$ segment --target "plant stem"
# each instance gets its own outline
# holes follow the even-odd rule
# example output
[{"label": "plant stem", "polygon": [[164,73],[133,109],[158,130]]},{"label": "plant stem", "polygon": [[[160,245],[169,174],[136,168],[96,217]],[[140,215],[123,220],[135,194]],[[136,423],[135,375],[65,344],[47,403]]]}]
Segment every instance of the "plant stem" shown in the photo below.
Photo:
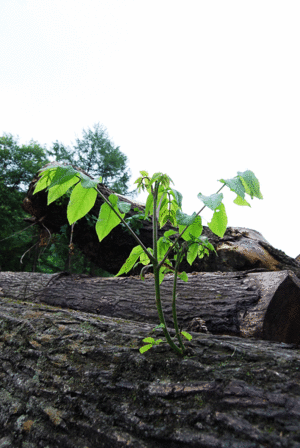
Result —
[{"label": "plant stem", "polygon": [[163,331],[167,341],[171,347],[172,348],[173,348],[175,352],[181,355],[183,354],[183,350],[176,345],[173,341],[171,337],[167,328],[162,308],[160,294],[159,274],[159,270],[156,265],[155,267],[153,264],[154,277],[155,281],[155,287],[156,305],[160,322],[163,326]]},{"label": "plant stem", "polygon": [[147,249],[142,242],[135,233],[128,225],[125,221],[120,215],[113,207],[109,201],[101,192],[97,187],[96,190],[97,192],[101,197],[107,204],[111,209],[118,217],[121,221],[127,228],[130,232],[139,245],[143,248],[144,251],[152,262],[153,264],[154,258],[150,252]]},{"label": "plant stem", "polygon": [[153,200],[153,207],[152,226],[153,246],[153,255],[156,264],[158,263],[157,256],[157,249],[158,229],[157,206],[157,199],[159,184],[160,183],[156,182],[155,181],[154,188],[151,188],[152,192]]},{"label": "plant stem", "polygon": [[155,282],[155,287],[156,305],[160,322],[163,326],[164,334],[170,346],[178,353],[182,355],[183,351],[175,344],[171,338],[167,328],[163,312],[161,303],[160,290],[159,276],[160,268],[157,257],[158,251],[157,252],[158,229],[157,204],[157,199],[159,184],[158,182],[155,182],[154,188],[152,188],[153,202],[153,215],[152,219],[153,235],[153,255],[154,259],[153,266],[153,270]]},{"label": "plant stem", "polygon": [[177,288],[177,280],[178,270],[180,263],[182,259],[182,251],[178,251],[177,258],[175,266],[174,279],[173,283],[172,304],[172,310],[174,326],[177,338],[179,342],[180,346],[183,352],[185,350],[184,345],[181,338],[178,326],[177,316],[176,307],[176,300],[177,296],[176,292]]}]

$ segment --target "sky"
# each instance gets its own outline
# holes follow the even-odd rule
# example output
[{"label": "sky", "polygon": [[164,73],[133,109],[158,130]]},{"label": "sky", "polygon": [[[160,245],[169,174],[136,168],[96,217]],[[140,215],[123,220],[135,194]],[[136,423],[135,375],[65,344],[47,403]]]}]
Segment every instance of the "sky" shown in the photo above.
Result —
[{"label": "sky", "polygon": [[[0,136],[4,133],[19,137],[19,144],[26,144],[32,139],[49,149],[56,140],[70,147],[83,132],[98,122],[105,127],[111,140],[128,158],[132,184],[142,170],[167,173],[174,182],[174,188],[183,194],[183,211],[187,213],[198,212],[203,204],[197,197],[198,192],[208,196],[216,192],[222,184],[217,180],[233,178],[239,171],[252,170],[258,179],[263,199],[249,199],[250,208],[233,204],[236,195],[227,188],[222,189],[229,226],[250,228],[260,232],[270,244],[295,258],[300,252],[299,176],[300,60],[300,0],[279,1],[275,0],[196,0],[0,0]],[[201,215],[205,226],[211,218],[212,211],[205,209]],[[136,200],[145,201],[145,196],[138,196]]]}]

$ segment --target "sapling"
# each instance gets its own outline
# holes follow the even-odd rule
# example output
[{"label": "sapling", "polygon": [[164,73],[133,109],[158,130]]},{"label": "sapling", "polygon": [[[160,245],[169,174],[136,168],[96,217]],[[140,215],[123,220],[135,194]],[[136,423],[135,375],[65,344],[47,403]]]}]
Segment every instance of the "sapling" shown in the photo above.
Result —
[{"label": "sapling", "polygon": [[[93,208],[98,193],[103,201],[95,227],[100,243],[120,222],[134,238],[137,243],[116,276],[126,274],[139,264],[143,265],[140,278],[145,279],[145,272],[151,267],[154,275],[155,297],[157,310],[160,324],[156,327],[162,329],[167,342],[177,354],[183,355],[185,351],[182,335],[190,341],[193,337],[185,331],[179,331],[176,308],[177,288],[177,280],[189,281],[186,272],[179,272],[180,265],[185,257],[191,266],[196,257],[202,258],[211,251],[216,252],[212,244],[208,242],[207,238],[201,236],[203,228],[200,214],[207,205],[214,212],[211,221],[207,224],[211,231],[220,237],[224,235],[227,225],[227,216],[223,202],[223,194],[219,192],[227,185],[237,195],[234,204],[251,206],[245,199],[245,194],[262,199],[258,180],[252,171],[238,172],[237,176],[231,179],[219,179],[224,185],[214,194],[207,196],[199,193],[198,197],[205,205],[196,213],[189,215],[182,212],[182,195],[170,185],[174,183],[168,175],[156,172],[151,178],[145,170],[140,172],[141,176],[135,182],[139,191],[144,190],[148,193],[144,212],[142,216],[143,220],[152,218],[153,240],[153,247],[146,247],[137,234],[141,225],[135,225],[140,222],[141,211],[134,215],[134,221],[124,217],[131,209],[131,204],[120,200],[116,194],[111,194],[107,199],[98,188],[101,178],[93,179],[70,166],[62,166],[52,165],[40,171],[40,178],[36,185],[34,194],[46,188],[48,192],[48,205],[72,189],[67,210],[67,219],[71,225],[84,216]],[[160,285],[167,273],[173,273],[172,308],[172,314],[176,338],[172,338],[166,325],[161,300]],[[153,346],[162,343],[162,339],[147,337],[142,341],[146,344],[139,349],[142,354]],[[163,236],[158,239],[158,229],[164,227],[166,223],[170,223],[172,228],[164,232]]]}]

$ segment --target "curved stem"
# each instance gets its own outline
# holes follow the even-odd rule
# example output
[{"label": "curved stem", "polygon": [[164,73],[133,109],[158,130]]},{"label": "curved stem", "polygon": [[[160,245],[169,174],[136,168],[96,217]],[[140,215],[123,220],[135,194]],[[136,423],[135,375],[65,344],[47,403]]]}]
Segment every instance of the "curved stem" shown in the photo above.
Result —
[{"label": "curved stem", "polygon": [[160,322],[163,326],[163,331],[167,341],[171,347],[172,348],[173,348],[175,352],[181,355],[183,354],[183,350],[176,345],[173,341],[170,335],[166,325],[161,304],[160,292],[159,275],[159,268],[153,266],[154,275],[155,281],[155,287],[156,305]]},{"label": "curved stem", "polygon": [[179,342],[180,346],[183,352],[185,350],[180,333],[178,325],[176,307],[176,300],[177,296],[176,292],[177,288],[177,282],[178,270],[182,257],[182,251],[180,250],[177,255],[177,261],[176,259],[174,278],[173,284],[172,303],[172,310],[174,326],[177,338]]}]

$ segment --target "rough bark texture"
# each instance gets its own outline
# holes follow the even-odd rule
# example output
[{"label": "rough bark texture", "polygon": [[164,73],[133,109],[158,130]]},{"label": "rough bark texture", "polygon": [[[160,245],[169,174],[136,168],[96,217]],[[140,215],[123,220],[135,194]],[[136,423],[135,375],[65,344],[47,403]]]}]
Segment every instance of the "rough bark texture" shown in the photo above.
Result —
[{"label": "rough bark texture", "polygon": [[[197,258],[191,267],[185,260],[179,268],[188,272],[214,272],[218,271],[231,272],[259,268],[275,271],[290,269],[300,278],[300,263],[288,256],[282,251],[273,247],[266,240],[259,232],[250,229],[229,227],[222,239],[212,233],[208,227],[204,226],[202,235],[206,236],[210,242],[214,245],[218,255],[213,253],[208,257],[201,259]],[[74,227],[74,236],[73,241],[92,262],[99,267],[115,275],[124,263],[131,251],[138,244],[125,228],[119,224],[100,244],[94,226],[89,226],[87,219],[81,218]],[[47,194],[44,190],[33,196],[33,194],[38,175],[32,181],[22,206],[25,211],[33,216],[31,221],[37,223],[41,229],[41,245],[53,234],[59,231],[61,226],[68,223],[66,213],[68,198],[62,199],[47,206]],[[144,222],[139,235],[146,247],[152,247],[152,224],[150,220]],[[120,199],[131,203],[132,207],[126,217],[130,217],[135,214],[134,207],[144,210],[144,206],[119,195]],[[89,213],[97,218],[103,202],[98,194],[95,205]],[[104,185],[100,183],[98,187],[107,198],[113,192]],[[173,228],[168,224],[158,231],[161,237],[164,231]],[[136,270],[135,275],[140,271]]]},{"label": "rough bark texture", "polygon": [[180,359],[167,345],[159,345],[142,356],[138,350],[144,337],[153,328],[150,324],[98,316],[76,311],[1,298],[0,303],[0,446],[18,448],[119,448],[123,447],[142,448],[270,448],[278,447],[300,448],[300,356],[298,347],[275,342],[251,340],[230,336],[218,336],[193,333],[193,339],[189,344],[189,356]]},{"label": "rough bark texture", "polygon": [[[249,273],[245,271],[234,273],[199,273],[189,274],[189,282],[178,281],[177,294],[177,311],[179,324],[183,329],[205,331],[215,334],[223,334],[246,337],[252,337],[288,343],[300,343],[300,280],[290,271]],[[139,277],[115,278],[103,278],[78,275],[19,273],[0,273],[0,292],[2,296],[25,300],[32,300],[54,306],[59,306],[112,317],[155,324],[159,324],[155,300],[153,275],[149,275],[143,282]],[[173,326],[171,303],[172,299],[173,276],[168,274],[161,285],[161,295],[163,308],[167,325]]]}]

